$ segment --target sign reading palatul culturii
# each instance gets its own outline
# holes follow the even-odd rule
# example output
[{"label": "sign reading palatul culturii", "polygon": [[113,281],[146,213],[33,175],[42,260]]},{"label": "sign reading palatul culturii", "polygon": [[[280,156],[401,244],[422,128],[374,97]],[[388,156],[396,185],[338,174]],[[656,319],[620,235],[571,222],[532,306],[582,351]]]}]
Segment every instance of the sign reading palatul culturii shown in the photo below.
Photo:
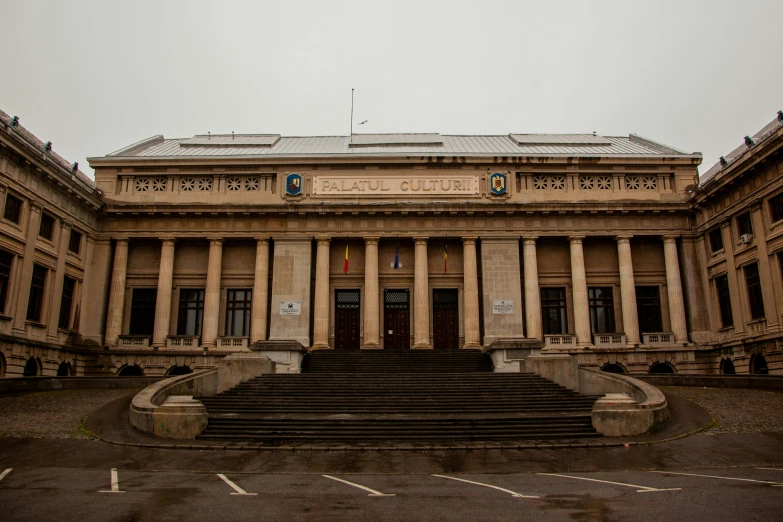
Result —
[{"label": "sign reading palatul culturii", "polygon": [[446,196],[479,196],[479,176],[451,176],[447,177],[421,176],[385,176],[355,177],[323,175],[313,177],[312,196],[354,196],[358,195],[399,196],[431,196],[435,195]]}]

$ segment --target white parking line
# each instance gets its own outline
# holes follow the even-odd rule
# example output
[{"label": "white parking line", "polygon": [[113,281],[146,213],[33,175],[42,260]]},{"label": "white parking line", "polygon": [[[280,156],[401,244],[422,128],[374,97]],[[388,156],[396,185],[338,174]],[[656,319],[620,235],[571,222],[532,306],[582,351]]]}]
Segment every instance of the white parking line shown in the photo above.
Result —
[{"label": "white parking line", "polygon": [[367,496],[376,497],[392,497],[397,495],[395,494],[385,494],[361,485],[357,484],[338,478],[328,475],[322,475],[323,477],[340,482],[344,483],[351,486],[370,492]]},{"label": "white parking line", "polygon": [[539,496],[525,495],[494,485],[482,483],[445,475],[433,474],[432,476],[453,480],[471,484],[485,487],[494,489],[508,493],[513,497],[520,498],[527,498],[532,499],[539,498]]},{"label": "white parking line", "polygon": [[12,470],[12,468],[9,468],[0,473],[0,481],[2,481]]},{"label": "white parking line", "polygon": [[258,493],[249,493],[244,490],[237,485],[232,481],[222,474],[216,474],[220,478],[232,488],[236,491],[230,495],[256,496]]},{"label": "white parking line", "polygon": [[762,467],[758,467],[755,469],[765,470],[782,471],[783,471],[783,467],[779,468],[770,468]]},{"label": "white parking line", "polygon": [[536,473],[539,475],[553,476],[588,481],[611,484],[621,486],[637,488],[637,493],[657,492],[666,491],[678,491],[682,488],[655,488],[631,484],[588,478],[549,473]]},{"label": "white parking line", "polygon": [[99,493],[124,493],[124,491],[120,491],[119,489],[117,468],[111,468],[111,490],[100,490]]},{"label": "white parking line", "polygon": [[749,482],[762,483],[768,484],[773,487],[783,487],[783,483],[762,480],[739,478],[709,475],[688,473],[679,472],[663,471],[650,471],[653,473],[666,474],[679,475],[699,477],[719,479],[728,480]]}]

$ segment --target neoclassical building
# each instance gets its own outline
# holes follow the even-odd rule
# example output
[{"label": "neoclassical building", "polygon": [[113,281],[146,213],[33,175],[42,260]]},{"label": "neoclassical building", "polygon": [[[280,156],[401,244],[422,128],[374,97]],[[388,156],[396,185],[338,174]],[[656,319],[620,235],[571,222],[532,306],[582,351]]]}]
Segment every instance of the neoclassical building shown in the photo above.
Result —
[{"label": "neoclassical building", "polygon": [[[573,354],[581,364],[611,371],[704,373],[783,372],[781,340],[783,237],[782,115],[699,178],[700,154],[681,151],[640,136],[518,134],[478,136],[411,134],[291,137],[276,135],[200,135],[184,139],[149,138],[102,157],[90,158],[94,183],[4,113],[0,112],[0,187],[3,207],[0,228],[0,329],[3,374],[167,374],[212,367],[219,358],[264,340],[295,340],[310,350],[450,350],[538,344],[546,351]],[[295,362],[281,368],[297,371]]]}]

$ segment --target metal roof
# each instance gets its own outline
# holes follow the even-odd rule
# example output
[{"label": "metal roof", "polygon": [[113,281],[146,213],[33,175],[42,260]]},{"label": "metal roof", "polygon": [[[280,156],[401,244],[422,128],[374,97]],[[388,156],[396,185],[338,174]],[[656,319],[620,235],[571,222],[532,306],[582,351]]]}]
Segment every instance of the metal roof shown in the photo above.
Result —
[{"label": "metal roof", "polygon": [[[313,136],[305,137],[282,137],[271,146],[262,146],[234,140],[234,145],[216,147],[195,143],[194,138],[178,139],[165,139],[161,136],[152,137],[109,154],[107,158],[215,157],[230,156],[292,157],[353,156],[433,156],[557,155],[616,156],[620,155],[639,156],[697,156],[633,135],[626,137],[608,137],[583,134],[554,135],[550,134],[524,135],[528,142],[520,144],[510,135],[449,135],[427,134],[398,134],[394,135]],[[212,135],[209,140],[230,141],[231,135]],[[203,136],[197,136],[200,143]],[[355,146],[359,139],[360,146]]]},{"label": "metal roof", "polygon": [[218,135],[214,136],[208,135],[198,135],[194,137],[180,142],[180,146],[227,147],[256,146],[262,146],[271,147],[282,137],[278,134],[255,134],[251,135],[245,134],[233,135]]}]

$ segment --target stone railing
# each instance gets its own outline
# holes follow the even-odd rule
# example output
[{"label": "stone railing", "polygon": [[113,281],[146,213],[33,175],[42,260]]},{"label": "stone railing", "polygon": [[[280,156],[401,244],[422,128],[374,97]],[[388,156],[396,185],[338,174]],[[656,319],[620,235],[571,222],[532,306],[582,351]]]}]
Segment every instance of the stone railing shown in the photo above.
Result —
[{"label": "stone railing", "polygon": [[598,348],[624,348],[626,344],[625,334],[593,334],[594,345]]},{"label": "stone railing", "polygon": [[544,335],[544,344],[546,349],[575,349],[577,345],[576,335],[561,334],[559,335]]},{"label": "stone railing", "polygon": [[148,348],[150,345],[150,337],[146,336],[132,335],[120,335],[118,345],[119,348]]},{"label": "stone railing", "polygon": [[248,337],[217,337],[217,347],[220,349],[248,349]]},{"label": "stone railing", "polygon": [[199,347],[200,343],[200,338],[197,336],[176,336],[167,336],[167,347],[174,348],[178,348],[195,349]]},{"label": "stone railing", "polygon": [[673,333],[642,333],[642,340],[643,344],[653,347],[660,346],[671,346],[674,342],[674,338]]},{"label": "stone railing", "polygon": [[757,319],[747,324],[747,332],[748,336],[753,337],[763,335],[766,331],[767,324],[766,319]]}]

